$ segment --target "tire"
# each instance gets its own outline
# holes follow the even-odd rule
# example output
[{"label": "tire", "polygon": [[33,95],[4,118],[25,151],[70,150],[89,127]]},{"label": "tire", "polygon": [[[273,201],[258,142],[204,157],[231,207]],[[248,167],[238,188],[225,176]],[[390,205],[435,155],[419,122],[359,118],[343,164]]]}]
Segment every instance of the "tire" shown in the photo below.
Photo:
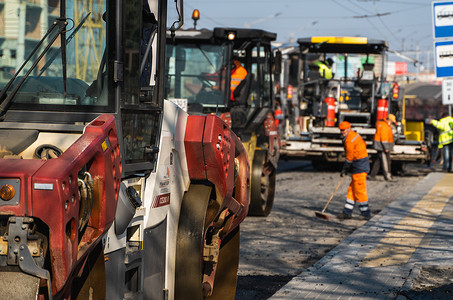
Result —
[{"label": "tire", "polygon": [[[212,188],[202,185],[191,185],[188,192],[184,195],[181,210],[177,235],[176,263],[175,264],[175,299],[204,299],[202,287],[203,273],[203,250],[205,235],[208,225],[212,222],[218,211],[219,207],[216,201],[211,201],[211,196]],[[213,295],[205,299],[229,299],[234,300],[237,280],[237,272],[239,260],[239,227],[222,239],[214,284]]]},{"label": "tire", "polygon": [[253,216],[268,216],[272,209],[275,192],[276,172],[275,168],[271,164],[267,163],[267,151],[261,150],[256,150],[254,156],[251,174],[251,193],[249,210],[248,215]]}]

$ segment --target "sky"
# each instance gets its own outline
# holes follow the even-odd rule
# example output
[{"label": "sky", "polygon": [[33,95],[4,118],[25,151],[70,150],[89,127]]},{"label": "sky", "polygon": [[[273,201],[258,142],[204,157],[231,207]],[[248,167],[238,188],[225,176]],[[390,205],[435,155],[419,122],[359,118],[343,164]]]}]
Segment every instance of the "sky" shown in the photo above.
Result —
[{"label": "sky", "polygon": [[[193,27],[192,11],[197,8],[200,12],[200,18],[197,23],[197,29],[203,28],[226,27],[247,27],[266,30],[277,33],[277,42],[282,43],[295,42],[298,38],[316,36],[360,36],[387,41],[391,49],[421,62],[414,71],[433,70],[433,42],[432,1],[424,0],[184,0],[184,7],[185,29]],[[409,66],[413,66],[411,62],[393,54],[389,60],[396,61],[407,61]]]}]

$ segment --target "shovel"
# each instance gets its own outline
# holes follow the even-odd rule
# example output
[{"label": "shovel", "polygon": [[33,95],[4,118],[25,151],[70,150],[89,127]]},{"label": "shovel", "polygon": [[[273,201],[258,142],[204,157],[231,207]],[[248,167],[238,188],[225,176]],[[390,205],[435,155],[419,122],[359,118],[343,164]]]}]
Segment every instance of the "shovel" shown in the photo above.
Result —
[{"label": "shovel", "polygon": [[343,181],[346,176],[342,177],[334,191],[325,205],[322,211],[316,211],[315,214],[317,217],[328,220],[329,218],[328,214],[324,213],[330,202],[341,185]]}]

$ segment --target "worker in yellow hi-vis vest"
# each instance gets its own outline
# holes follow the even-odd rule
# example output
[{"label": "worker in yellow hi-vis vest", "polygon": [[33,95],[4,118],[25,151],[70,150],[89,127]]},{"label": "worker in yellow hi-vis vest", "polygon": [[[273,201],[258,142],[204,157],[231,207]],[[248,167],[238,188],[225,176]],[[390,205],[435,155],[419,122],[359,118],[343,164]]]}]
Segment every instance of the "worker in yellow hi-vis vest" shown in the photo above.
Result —
[{"label": "worker in yellow hi-vis vest", "polygon": [[319,72],[322,78],[328,79],[332,79],[333,77],[332,67],[334,62],[333,61],[331,58],[329,58],[325,61],[317,61],[313,64],[319,67]]},{"label": "worker in yellow hi-vis vest", "polygon": [[440,120],[428,120],[428,124],[431,124],[438,129],[439,133],[439,137],[438,142],[439,140],[438,148],[442,149],[443,157],[443,171],[452,172],[452,162],[453,140],[453,118],[447,113],[443,113]]}]

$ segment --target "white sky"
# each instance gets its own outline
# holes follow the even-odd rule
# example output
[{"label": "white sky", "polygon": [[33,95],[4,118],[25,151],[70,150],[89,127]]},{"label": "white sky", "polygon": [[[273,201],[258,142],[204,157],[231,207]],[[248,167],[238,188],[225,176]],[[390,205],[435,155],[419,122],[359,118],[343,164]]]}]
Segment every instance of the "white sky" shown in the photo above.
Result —
[{"label": "white sky", "polygon": [[[321,36],[362,36],[374,39],[386,40],[389,44],[390,48],[400,52],[404,50],[406,55],[420,60],[425,68],[433,69],[433,36],[432,13],[432,1],[422,0],[184,0],[185,28],[193,27],[191,16],[193,9],[197,8],[200,12],[200,19],[197,23],[197,29],[228,26],[233,27],[248,27],[261,29],[277,33],[277,42],[288,43],[292,37],[295,42],[300,37]],[[405,61],[398,57],[390,57],[396,61]],[[420,50],[418,57],[415,50]]]}]

